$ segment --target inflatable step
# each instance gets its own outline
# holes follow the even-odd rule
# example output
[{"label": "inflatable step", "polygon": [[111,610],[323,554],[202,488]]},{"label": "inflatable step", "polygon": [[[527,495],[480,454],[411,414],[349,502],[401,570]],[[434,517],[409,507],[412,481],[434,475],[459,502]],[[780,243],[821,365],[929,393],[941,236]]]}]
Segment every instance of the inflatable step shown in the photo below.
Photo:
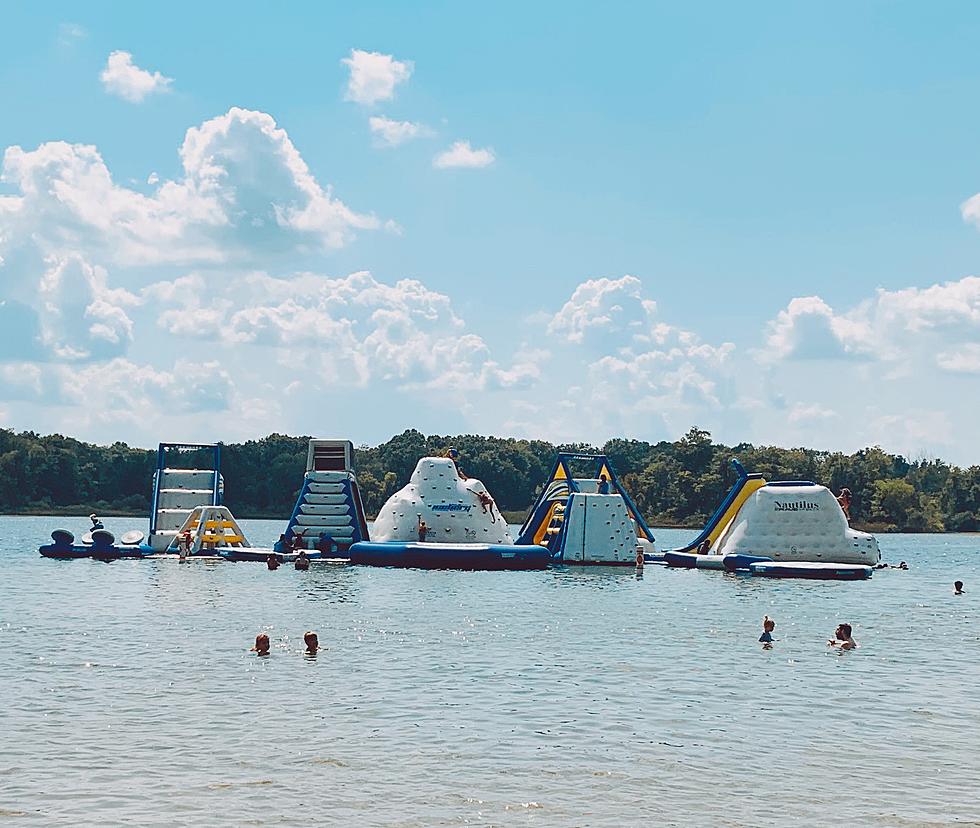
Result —
[{"label": "inflatable step", "polygon": [[344,484],[339,483],[308,483],[308,492],[315,494],[325,494],[342,495],[344,492]]},{"label": "inflatable step", "polygon": [[301,505],[301,510],[315,512],[321,509],[323,513],[332,513],[345,512],[349,510],[349,504],[346,502],[341,503],[331,502],[330,498],[336,497],[335,495],[315,494],[306,494]]},{"label": "inflatable step", "polygon": [[295,518],[298,524],[309,526],[352,526],[352,521],[349,515],[313,515],[302,513]]}]

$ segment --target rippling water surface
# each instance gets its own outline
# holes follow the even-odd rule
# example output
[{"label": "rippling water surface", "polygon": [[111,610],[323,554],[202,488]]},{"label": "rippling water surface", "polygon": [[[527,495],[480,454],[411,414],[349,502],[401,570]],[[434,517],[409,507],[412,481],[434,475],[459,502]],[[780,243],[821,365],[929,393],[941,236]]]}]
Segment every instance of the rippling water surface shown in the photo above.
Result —
[{"label": "rippling water surface", "polygon": [[[530,573],[456,573],[316,565],[305,573],[251,564],[59,561],[41,559],[35,550],[57,524],[83,532],[86,520],[0,517],[0,819],[14,824],[255,825],[329,824],[363,826],[890,825],[980,824],[980,538],[971,535],[881,537],[885,560],[908,560],[911,571],[882,571],[863,584],[779,581],[649,567],[640,578],[631,570],[560,570]],[[860,650],[840,654],[824,646],[839,620],[853,623]],[[245,522],[253,542],[272,543],[282,522]],[[764,651],[757,641],[766,612],[777,620],[775,647]],[[303,656],[302,634],[314,628],[326,649],[314,660]],[[272,637],[273,654],[264,660],[246,652],[260,630]],[[661,530],[657,544],[674,544],[691,533]],[[111,520],[111,530],[145,529],[145,521]],[[965,580],[967,595],[953,597],[952,581]]]}]

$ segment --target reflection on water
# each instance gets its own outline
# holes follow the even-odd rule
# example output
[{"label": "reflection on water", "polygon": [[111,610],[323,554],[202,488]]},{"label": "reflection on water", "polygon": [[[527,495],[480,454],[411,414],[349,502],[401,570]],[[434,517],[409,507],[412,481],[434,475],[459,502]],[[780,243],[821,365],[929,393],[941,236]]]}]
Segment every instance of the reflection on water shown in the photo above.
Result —
[{"label": "reflection on water", "polygon": [[[360,826],[499,825],[827,825],[920,825],[977,822],[976,790],[980,629],[980,560],[973,536],[882,537],[887,560],[909,560],[911,571],[884,570],[865,583],[772,581],[712,572],[569,567],[529,573],[466,573],[371,569],[334,564],[269,572],[262,564],[178,564],[174,561],[62,562],[40,559],[35,550],[55,525],[77,526],[58,519],[0,518],[0,686],[5,690],[0,741],[1,817],[37,824],[266,825],[322,823]],[[825,645],[840,621],[851,622],[861,649],[843,654]],[[282,523],[253,521],[245,529],[259,546],[276,540]],[[259,659],[248,650],[262,630],[271,636],[271,656]],[[772,650],[757,642],[766,613],[777,622]],[[317,631],[322,648],[315,659],[305,655],[304,631]],[[672,546],[692,533],[659,531],[658,543]],[[145,521],[112,521],[113,532],[145,527]],[[955,579],[966,581],[966,596],[951,596]]]}]

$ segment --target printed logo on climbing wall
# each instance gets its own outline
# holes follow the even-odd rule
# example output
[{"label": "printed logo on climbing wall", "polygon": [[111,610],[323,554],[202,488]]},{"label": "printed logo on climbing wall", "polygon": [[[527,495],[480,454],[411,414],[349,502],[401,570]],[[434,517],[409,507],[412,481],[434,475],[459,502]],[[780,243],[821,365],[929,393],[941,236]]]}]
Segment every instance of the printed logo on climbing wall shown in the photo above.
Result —
[{"label": "printed logo on climbing wall", "polygon": [[778,512],[785,511],[790,511],[794,512],[819,510],[820,506],[818,503],[807,501],[777,502],[774,505],[774,511]]},{"label": "printed logo on climbing wall", "polygon": [[431,506],[431,510],[439,512],[469,512],[472,508],[472,504],[460,504],[438,504]]}]

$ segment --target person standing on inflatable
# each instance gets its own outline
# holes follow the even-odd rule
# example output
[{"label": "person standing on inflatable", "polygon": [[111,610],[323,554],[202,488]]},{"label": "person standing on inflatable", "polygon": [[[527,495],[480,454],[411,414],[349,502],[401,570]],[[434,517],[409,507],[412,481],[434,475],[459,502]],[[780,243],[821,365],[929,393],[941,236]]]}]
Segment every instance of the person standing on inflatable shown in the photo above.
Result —
[{"label": "person standing on inflatable", "polygon": [[452,460],[458,475],[461,480],[468,480],[467,476],[463,473],[459,467],[458,461],[459,457],[459,452],[453,447],[449,447],[446,452],[446,457]]},{"label": "person standing on inflatable", "polygon": [[420,543],[425,542],[426,536],[428,532],[428,528],[426,522],[422,518],[420,514],[418,517],[418,538]]},{"label": "person standing on inflatable", "polygon": [[848,521],[850,521],[850,513],[849,511],[852,499],[851,491],[847,488],[843,487],[837,499]]},{"label": "person standing on inflatable", "polygon": [[601,473],[599,478],[598,487],[598,494],[603,495],[609,495],[609,482],[605,474],[606,473]]}]

